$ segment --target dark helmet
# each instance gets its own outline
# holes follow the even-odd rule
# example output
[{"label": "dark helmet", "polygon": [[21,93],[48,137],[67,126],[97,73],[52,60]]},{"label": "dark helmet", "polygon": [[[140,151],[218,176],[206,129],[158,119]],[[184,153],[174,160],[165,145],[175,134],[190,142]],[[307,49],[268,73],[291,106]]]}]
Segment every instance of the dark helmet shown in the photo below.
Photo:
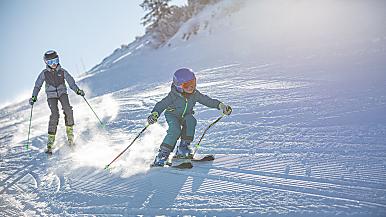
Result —
[{"label": "dark helmet", "polygon": [[58,56],[57,52],[53,50],[50,50],[46,52],[45,51],[44,58],[45,61],[53,59],[58,58]]},{"label": "dark helmet", "polygon": [[45,52],[44,57],[44,61],[48,67],[49,66],[50,68],[54,67],[56,68],[56,67],[59,63],[59,58],[57,52],[53,50],[48,50],[50,51]]},{"label": "dark helmet", "polygon": [[187,68],[180,68],[174,73],[173,80],[173,84],[177,89],[180,93],[181,92],[183,91],[181,87],[182,84],[189,81],[197,79],[196,78],[194,73],[191,69]]}]

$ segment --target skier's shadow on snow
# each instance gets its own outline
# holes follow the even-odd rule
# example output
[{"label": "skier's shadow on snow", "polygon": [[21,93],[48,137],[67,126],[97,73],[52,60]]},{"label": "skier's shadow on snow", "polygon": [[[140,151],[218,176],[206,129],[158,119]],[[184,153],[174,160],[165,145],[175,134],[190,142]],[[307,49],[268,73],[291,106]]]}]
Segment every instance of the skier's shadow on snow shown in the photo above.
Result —
[{"label": "skier's shadow on snow", "polygon": [[[131,208],[158,208],[166,208],[175,207],[176,203],[178,203],[178,195],[190,194],[194,194],[197,192],[204,181],[209,171],[212,167],[213,161],[209,162],[194,162],[194,167],[191,169],[159,168],[153,168],[144,175],[136,177],[135,179],[142,179],[142,184],[140,189],[138,188],[133,198],[137,198],[133,202]],[[128,214],[135,214],[130,212],[130,208],[128,208]]]}]

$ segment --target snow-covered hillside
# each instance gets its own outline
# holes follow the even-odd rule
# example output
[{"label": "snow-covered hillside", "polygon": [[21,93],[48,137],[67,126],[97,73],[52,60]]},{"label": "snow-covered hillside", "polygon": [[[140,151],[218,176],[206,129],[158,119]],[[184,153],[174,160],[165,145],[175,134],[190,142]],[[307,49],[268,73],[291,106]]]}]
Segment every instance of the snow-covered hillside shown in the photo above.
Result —
[{"label": "snow-covered hillside", "polygon": [[[294,0],[286,1],[224,0],[213,6],[209,6],[182,26],[179,32],[162,47],[154,51],[146,45],[150,39],[146,35],[125,47],[118,49],[79,80],[79,85],[86,90],[86,97],[107,126],[104,130],[83,99],[71,92],[70,99],[75,114],[76,148],[73,152],[66,147],[64,121],[60,119],[54,156],[48,159],[44,152],[49,111],[44,93],[40,94],[33,112],[30,150],[24,150],[28,132],[30,108],[27,101],[0,109],[0,216],[197,216],[386,216],[386,12],[386,3],[382,1],[318,1]],[[199,154],[215,154],[216,160],[208,163],[196,162],[191,170],[149,168],[168,126],[162,116],[158,124],[152,125],[114,165],[110,172],[102,168],[130,143],[146,124],[146,119],[154,105],[169,92],[173,71],[182,66],[197,70],[198,90],[233,106],[233,113],[211,128],[203,141]],[[196,138],[214,120],[222,114],[198,104],[195,116],[198,121]]]}]

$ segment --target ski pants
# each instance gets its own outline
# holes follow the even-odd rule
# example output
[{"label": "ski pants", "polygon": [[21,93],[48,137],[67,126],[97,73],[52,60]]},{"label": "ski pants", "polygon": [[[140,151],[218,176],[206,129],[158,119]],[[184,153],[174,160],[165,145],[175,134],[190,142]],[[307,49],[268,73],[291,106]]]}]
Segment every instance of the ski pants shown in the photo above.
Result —
[{"label": "ski pants", "polygon": [[47,99],[49,107],[51,111],[50,119],[49,120],[48,133],[51,134],[55,135],[56,133],[60,115],[59,116],[58,101],[61,103],[65,119],[65,125],[68,126],[74,126],[73,111],[69,101],[68,94],[63,94],[58,98],[49,98]]},{"label": "ski pants", "polygon": [[197,121],[192,114],[188,114],[183,118],[171,113],[167,112],[165,112],[165,117],[169,127],[167,131],[167,134],[164,139],[162,145],[166,146],[171,150],[173,150],[176,144],[177,140],[181,137],[182,140],[186,140],[192,142],[194,137],[196,124],[197,124]]}]

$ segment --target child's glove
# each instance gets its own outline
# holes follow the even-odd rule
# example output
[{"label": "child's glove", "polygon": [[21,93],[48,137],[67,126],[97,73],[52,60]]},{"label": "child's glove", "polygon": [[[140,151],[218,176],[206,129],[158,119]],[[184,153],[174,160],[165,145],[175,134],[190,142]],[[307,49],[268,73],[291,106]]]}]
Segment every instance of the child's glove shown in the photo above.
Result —
[{"label": "child's glove", "polygon": [[76,93],[77,95],[84,96],[85,94],[83,90],[79,89],[77,89]]},{"label": "child's glove", "polygon": [[31,106],[37,101],[37,97],[36,96],[32,96],[29,101],[29,103]]},{"label": "child's glove", "polygon": [[147,119],[149,124],[151,125],[152,124],[156,123],[158,119],[159,115],[158,112],[155,111],[150,114],[152,115],[149,115]]},{"label": "child's glove", "polygon": [[232,109],[231,106],[223,104],[224,103],[220,103],[219,105],[219,109],[222,110],[223,114],[228,115],[230,115],[232,113]]}]

